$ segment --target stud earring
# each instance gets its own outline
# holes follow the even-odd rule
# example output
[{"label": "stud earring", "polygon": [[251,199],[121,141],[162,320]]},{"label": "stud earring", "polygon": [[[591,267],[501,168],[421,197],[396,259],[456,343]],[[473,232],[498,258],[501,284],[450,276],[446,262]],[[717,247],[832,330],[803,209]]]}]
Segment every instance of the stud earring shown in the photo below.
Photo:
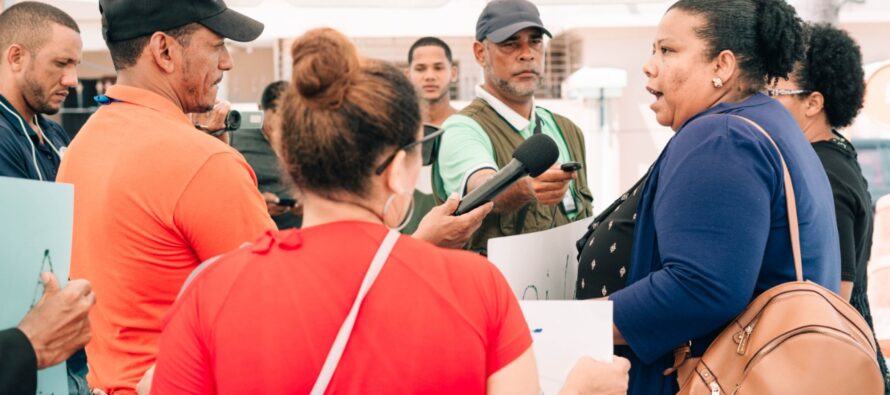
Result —
[{"label": "stud earring", "polygon": [[715,88],[719,88],[723,87],[723,80],[719,77],[714,77],[712,80],[713,85]]}]

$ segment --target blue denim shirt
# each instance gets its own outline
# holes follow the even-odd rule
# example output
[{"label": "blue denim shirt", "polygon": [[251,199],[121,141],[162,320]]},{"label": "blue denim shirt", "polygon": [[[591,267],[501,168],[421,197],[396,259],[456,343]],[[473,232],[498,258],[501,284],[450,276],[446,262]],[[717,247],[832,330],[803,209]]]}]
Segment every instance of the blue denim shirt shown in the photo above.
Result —
[{"label": "blue denim shirt", "polygon": [[675,376],[662,376],[663,370],[673,365],[672,349],[692,340],[694,356],[701,355],[723,327],[741,312],[753,298],[773,286],[795,279],[789,232],[781,162],[772,144],[749,123],[727,114],[741,115],[761,125],[776,141],[788,165],[795,189],[799,221],[804,277],[836,292],[840,285],[840,256],[832,193],[825,171],[814,151],[789,113],[777,102],[761,94],[756,94],[742,102],[719,104],[691,118],[676,133],[658,159],[646,184],[638,208],[638,217],[627,287],[609,297],[614,303],[614,321],[630,348],[621,346],[618,351],[632,361],[630,394],[675,394],[677,389]]}]

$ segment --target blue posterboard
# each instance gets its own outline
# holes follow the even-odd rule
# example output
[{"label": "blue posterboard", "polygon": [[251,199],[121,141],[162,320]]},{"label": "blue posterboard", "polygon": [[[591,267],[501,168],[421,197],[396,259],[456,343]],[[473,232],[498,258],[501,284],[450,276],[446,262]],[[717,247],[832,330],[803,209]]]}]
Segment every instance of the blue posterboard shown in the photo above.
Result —
[{"label": "blue posterboard", "polygon": [[[63,287],[68,281],[72,239],[73,217],[73,185],[0,177],[0,330],[16,326],[34,304],[41,299],[43,289],[40,277],[41,271],[52,271]],[[63,363],[38,372],[38,394],[49,395],[66,395],[68,391],[66,365]]]}]

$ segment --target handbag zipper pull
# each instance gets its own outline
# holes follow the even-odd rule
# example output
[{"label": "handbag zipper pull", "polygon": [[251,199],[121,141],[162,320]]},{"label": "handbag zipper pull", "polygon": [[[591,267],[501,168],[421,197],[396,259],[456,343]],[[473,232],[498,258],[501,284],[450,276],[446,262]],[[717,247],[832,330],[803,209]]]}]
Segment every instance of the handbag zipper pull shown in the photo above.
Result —
[{"label": "handbag zipper pull", "polygon": [[742,355],[745,353],[748,339],[753,331],[753,325],[748,325],[740,334],[739,344],[737,350],[737,354]]},{"label": "handbag zipper pull", "polygon": [[709,384],[711,390],[711,394],[714,395],[720,395],[720,390],[719,386],[716,381],[714,381]]}]

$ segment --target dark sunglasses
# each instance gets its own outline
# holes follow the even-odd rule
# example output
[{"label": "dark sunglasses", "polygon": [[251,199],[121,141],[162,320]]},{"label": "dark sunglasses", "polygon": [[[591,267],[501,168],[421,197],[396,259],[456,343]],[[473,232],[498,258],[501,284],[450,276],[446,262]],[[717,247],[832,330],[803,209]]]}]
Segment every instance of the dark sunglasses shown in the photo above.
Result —
[{"label": "dark sunglasses", "polygon": [[403,150],[407,151],[421,143],[422,164],[425,166],[431,165],[436,160],[439,146],[439,138],[445,131],[431,125],[424,125],[424,138],[414,141],[406,145],[401,147],[390,155],[381,165],[376,168],[375,172],[376,176],[382,174],[395,157],[398,152]]}]

